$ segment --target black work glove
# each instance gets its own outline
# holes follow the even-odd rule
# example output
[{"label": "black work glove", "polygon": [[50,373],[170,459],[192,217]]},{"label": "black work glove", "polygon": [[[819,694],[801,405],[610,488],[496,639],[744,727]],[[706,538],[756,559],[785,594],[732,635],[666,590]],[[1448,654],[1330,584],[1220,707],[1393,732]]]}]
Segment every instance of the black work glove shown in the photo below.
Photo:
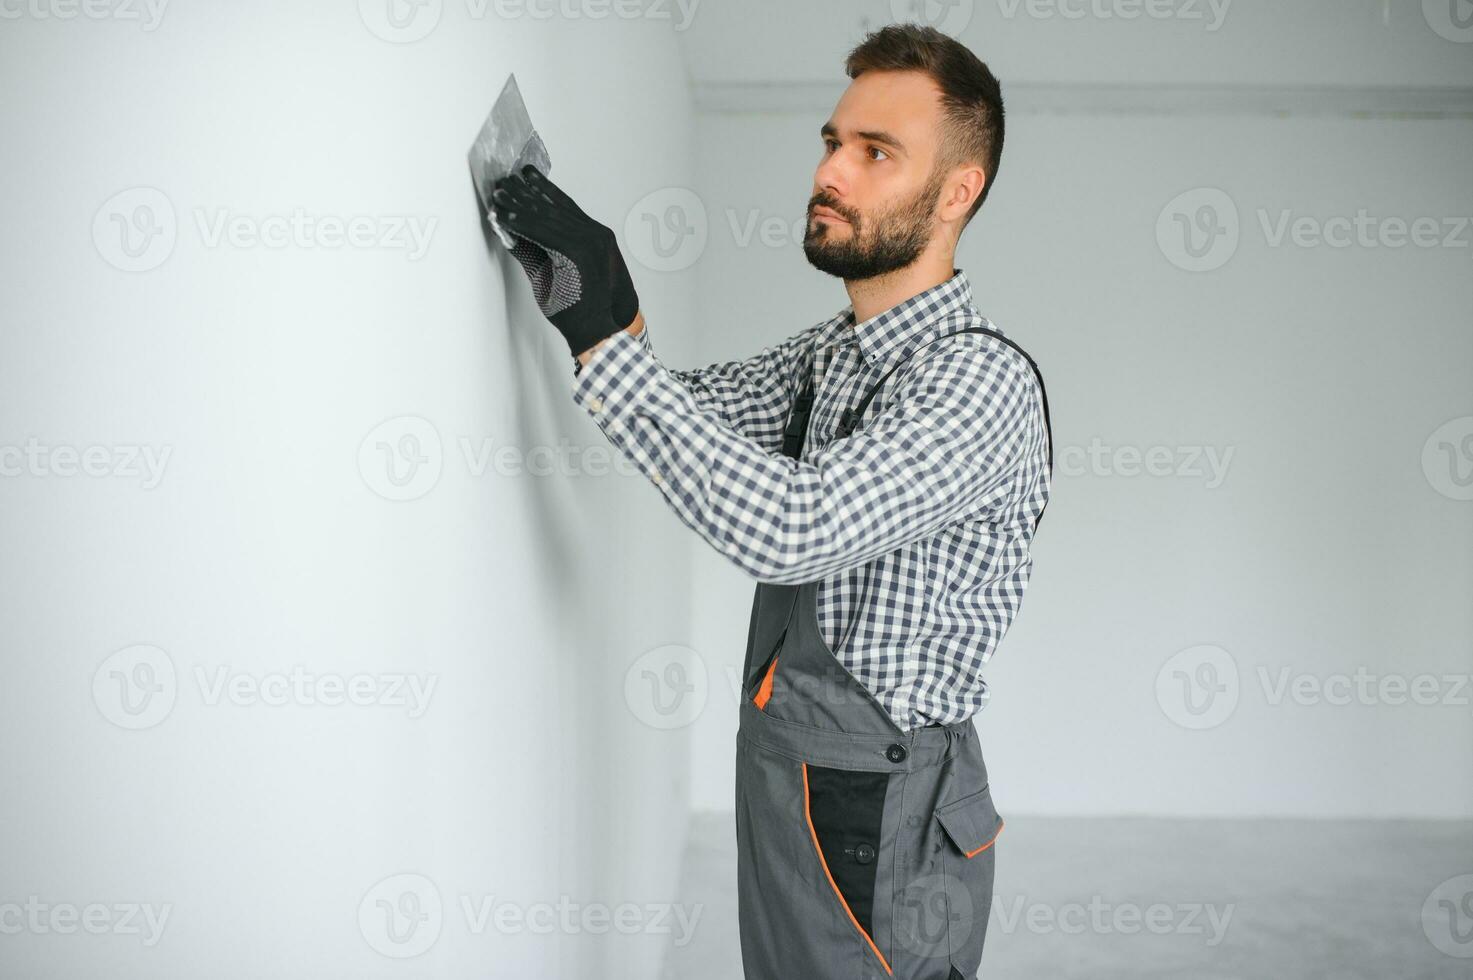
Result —
[{"label": "black work glove", "polygon": [[613,232],[588,216],[543,174],[529,163],[520,173],[501,178],[493,184],[492,205],[499,223],[518,240],[512,252],[529,276],[540,308],[564,337],[575,357],[632,323],[638,312],[638,298]]}]

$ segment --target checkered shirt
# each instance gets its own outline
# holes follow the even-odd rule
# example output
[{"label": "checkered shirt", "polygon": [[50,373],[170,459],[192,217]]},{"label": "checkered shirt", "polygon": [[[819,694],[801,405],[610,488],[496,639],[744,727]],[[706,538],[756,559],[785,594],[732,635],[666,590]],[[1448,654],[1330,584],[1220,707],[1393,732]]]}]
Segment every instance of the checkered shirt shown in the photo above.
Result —
[{"label": "checkered shirt", "polygon": [[[828,649],[877,697],[902,730],[963,720],[985,707],[989,693],[981,671],[1018,612],[1031,570],[1030,542],[1050,492],[1044,410],[1039,386],[1024,356],[986,334],[964,334],[918,350],[926,342],[966,327],[996,327],[976,312],[965,273],[955,269],[952,278],[856,325],[852,307],[751,357],[692,370],[669,370],[652,351],[647,325],[638,337],[619,331],[574,370],[573,395],[615,446],[654,484],[681,521],[756,581],[791,585],[819,579],[817,618]],[[783,429],[806,374],[814,380],[816,396],[801,460],[781,455]],[[880,376],[914,352],[916,356],[886,382],[849,438],[832,438],[842,411],[857,405]]]}]

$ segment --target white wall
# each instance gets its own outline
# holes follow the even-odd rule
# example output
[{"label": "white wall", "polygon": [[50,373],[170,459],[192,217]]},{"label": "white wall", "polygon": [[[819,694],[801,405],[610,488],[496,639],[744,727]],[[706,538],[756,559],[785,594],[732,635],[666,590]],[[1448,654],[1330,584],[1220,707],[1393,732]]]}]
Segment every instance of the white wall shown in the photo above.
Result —
[{"label": "white wall", "polygon": [[[462,1],[421,7],[422,40],[391,44],[369,29],[386,4],[170,4],[154,28],[112,18],[9,17],[0,28],[0,180],[6,188],[0,237],[0,447],[104,447],[98,463],[139,444],[171,453],[156,487],[128,475],[64,476],[65,451],[0,480],[0,902],[82,908],[92,903],[169,906],[159,943],[117,932],[60,934],[46,919],[0,937],[0,974],[20,976],[651,976],[665,934],[579,927],[581,912],[669,900],[685,827],[685,741],[647,727],[625,702],[625,670],[649,649],[688,638],[688,539],[639,477],[595,474],[607,442],[572,399],[568,351],[532,304],[519,269],[484,245],[464,153],[509,71],[515,71],[554,160],[553,175],[591,213],[618,226],[644,182],[686,182],[690,173],[690,97],[670,23],[503,18]],[[435,220],[423,257],[390,248],[210,244],[196,218],[289,216]],[[217,672],[247,682],[294,670],[385,685],[393,674],[433,675],[437,684],[419,718],[403,707],[209,700]],[[159,199],[138,187],[161,191],[176,213],[173,253],[148,271],[126,272],[113,217]],[[412,940],[436,940],[411,963],[386,957],[383,900],[426,885],[393,875],[424,875],[444,904]],[[593,451],[571,476],[475,474],[461,442],[523,454],[565,445]],[[442,471],[433,486],[395,503],[378,443],[418,432]],[[162,651],[152,727],[128,731],[113,670],[132,671],[137,643]],[[545,933],[466,917],[463,900],[535,914],[538,904],[572,904],[574,928]],[[693,289],[678,277],[640,280],[647,307],[668,319],[689,319]]]},{"label": "white wall", "polygon": [[[1217,36],[1192,36],[1187,25],[999,18],[997,4],[980,4],[964,38],[1021,90],[994,195],[964,237],[957,262],[971,277],[977,306],[1035,354],[1049,383],[1059,461],[1054,498],[1035,544],[1036,570],[1020,616],[987,671],[994,699],[978,720],[1000,807],[1017,813],[1465,817],[1473,813],[1473,563],[1473,504],[1448,495],[1423,449],[1446,422],[1473,431],[1473,230],[1447,249],[1273,246],[1260,219],[1351,217],[1473,217],[1470,119],[1343,118],[1343,108],[1421,98],[1356,84],[1452,85],[1437,104],[1472,105],[1473,47],[1439,38],[1415,10],[1323,10],[1241,4]],[[804,88],[814,78],[840,79],[848,19],[832,4],[793,8],[799,21],[749,60],[736,20],[702,20],[687,50],[705,105],[698,130],[700,193],[710,234],[693,268],[707,309],[696,326],[703,363],[748,355],[844,307],[842,286],[807,266],[798,243],[824,120],[843,84]],[[730,810],[736,672],[741,666],[752,583],[706,552],[697,564],[698,647],[729,683],[694,727],[695,804]],[[1186,272],[1171,261],[1172,198],[1202,188],[1221,190],[1242,222],[1237,251],[1214,271]],[[1179,676],[1211,658],[1240,685],[1201,717],[1187,711]],[[1167,451],[1173,471],[1206,447],[1227,460],[1226,475],[1139,476],[1125,447]],[[1167,82],[1192,77],[1189,53],[1209,83],[1212,111],[1193,110]],[[1361,670],[1373,680],[1371,696],[1335,706],[1313,688],[1328,681],[1332,697]],[[1432,705],[1374,687],[1375,683],[1435,683]],[[1278,98],[1330,108],[1277,117],[1257,111]],[[1064,84],[1088,78],[1140,84],[1115,96]],[[774,245],[744,232],[774,218]],[[1306,692],[1273,700],[1284,676]],[[1195,215],[1200,193],[1172,207]],[[1346,85],[1325,95],[1297,86]]]}]

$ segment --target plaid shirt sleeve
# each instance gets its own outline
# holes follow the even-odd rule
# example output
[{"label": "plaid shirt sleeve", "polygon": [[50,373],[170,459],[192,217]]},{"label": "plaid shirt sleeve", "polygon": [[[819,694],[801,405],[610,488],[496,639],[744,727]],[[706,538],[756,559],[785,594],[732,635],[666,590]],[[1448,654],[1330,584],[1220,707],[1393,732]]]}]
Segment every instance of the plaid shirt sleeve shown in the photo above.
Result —
[{"label": "plaid shirt sleeve", "polygon": [[[687,388],[702,411],[772,452],[780,451],[785,423],[797,394],[797,381],[805,365],[812,363],[814,343],[825,324],[819,323],[747,359],[730,361],[690,370],[670,369],[669,374]],[[645,350],[655,356],[650,341],[650,329],[647,322],[636,338]],[[575,376],[581,372],[581,366],[574,369]]]},{"label": "plaid shirt sleeve", "polygon": [[887,409],[869,414],[859,431],[797,460],[771,451],[704,411],[698,398],[636,338],[621,332],[605,342],[575,377],[573,397],[591,415],[609,440],[657,486],[681,520],[757,581],[792,584],[816,580],[869,561],[937,531],[968,513],[980,512],[1006,501],[1013,475],[1043,432],[1035,386],[1026,363],[1010,351],[959,346],[925,357],[895,388]]}]

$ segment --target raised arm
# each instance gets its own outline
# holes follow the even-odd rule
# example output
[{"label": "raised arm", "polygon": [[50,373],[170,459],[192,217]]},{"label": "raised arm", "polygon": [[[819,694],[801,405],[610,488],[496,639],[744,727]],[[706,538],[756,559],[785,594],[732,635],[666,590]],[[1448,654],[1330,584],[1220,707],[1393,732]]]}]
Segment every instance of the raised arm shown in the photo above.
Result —
[{"label": "raised arm", "polygon": [[[688,390],[702,413],[712,417],[771,452],[781,449],[782,432],[796,395],[802,374],[812,365],[814,344],[824,325],[820,322],[777,344],[768,346],[749,358],[716,363],[705,367],[683,370],[667,369],[669,375]],[[655,358],[648,327],[640,315],[626,330]],[[591,351],[579,358],[580,368],[593,355]]]},{"label": "raised arm", "polygon": [[690,391],[633,338],[620,333],[594,354],[574,385],[574,399],[592,415],[608,437],[657,486],[680,519],[755,580],[790,584],[815,580],[874,559],[966,516],[992,513],[1006,501],[1013,483],[1029,480],[1028,461],[1040,457],[1045,434],[1040,395],[1024,358],[1002,346],[982,348],[973,340],[927,358],[900,384],[890,406],[867,421],[865,427],[800,461],[773,453],[698,409]]}]

